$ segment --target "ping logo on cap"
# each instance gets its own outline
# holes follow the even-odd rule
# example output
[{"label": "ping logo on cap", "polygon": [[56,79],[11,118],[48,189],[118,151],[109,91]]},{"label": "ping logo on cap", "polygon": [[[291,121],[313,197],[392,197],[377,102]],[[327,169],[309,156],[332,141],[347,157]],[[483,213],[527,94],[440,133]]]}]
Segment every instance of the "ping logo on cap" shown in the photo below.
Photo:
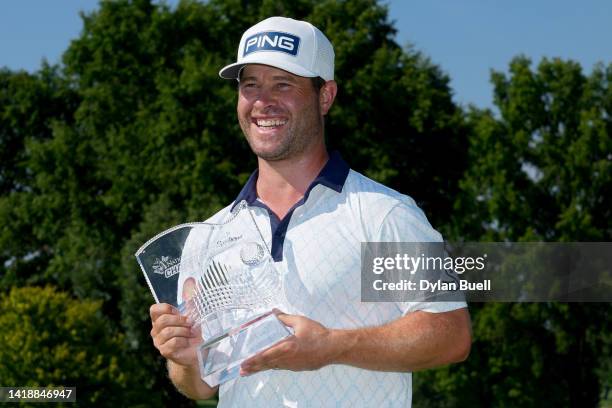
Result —
[{"label": "ping logo on cap", "polygon": [[299,37],[287,33],[272,31],[267,31],[254,34],[246,39],[243,54],[244,57],[251,53],[259,51],[278,51],[293,55],[297,55],[300,39]]}]

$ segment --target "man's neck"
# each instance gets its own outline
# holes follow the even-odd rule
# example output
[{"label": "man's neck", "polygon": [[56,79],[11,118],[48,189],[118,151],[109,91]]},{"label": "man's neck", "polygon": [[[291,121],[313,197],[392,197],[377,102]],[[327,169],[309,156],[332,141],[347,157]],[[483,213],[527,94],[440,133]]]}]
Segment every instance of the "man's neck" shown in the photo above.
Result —
[{"label": "man's neck", "polygon": [[310,185],[325,165],[329,157],[324,146],[298,158],[271,162],[260,159],[258,161],[259,171],[257,183],[257,196],[282,220],[293,205],[302,198]]}]

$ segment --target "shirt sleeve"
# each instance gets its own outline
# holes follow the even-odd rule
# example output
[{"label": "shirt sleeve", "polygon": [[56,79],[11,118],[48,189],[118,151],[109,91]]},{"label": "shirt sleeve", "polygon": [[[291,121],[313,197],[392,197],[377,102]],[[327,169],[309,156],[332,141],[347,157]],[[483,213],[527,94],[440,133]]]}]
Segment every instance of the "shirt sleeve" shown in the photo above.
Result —
[{"label": "shirt sleeve", "polygon": [[[411,198],[405,196],[403,200],[398,201],[396,205],[391,208],[383,220],[378,231],[375,235],[373,241],[376,242],[443,242],[442,235],[431,226],[424,213]],[[466,301],[435,301],[433,302],[397,302],[396,304],[402,315],[419,310],[434,313],[446,312],[467,307]]]}]

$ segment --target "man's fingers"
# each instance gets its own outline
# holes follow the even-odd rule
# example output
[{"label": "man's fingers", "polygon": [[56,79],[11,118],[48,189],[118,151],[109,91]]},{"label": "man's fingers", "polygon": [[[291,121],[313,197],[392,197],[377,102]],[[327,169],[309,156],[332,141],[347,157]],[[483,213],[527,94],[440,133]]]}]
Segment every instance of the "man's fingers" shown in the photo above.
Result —
[{"label": "man's fingers", "polygon": [[276,315],[280,321],[287,326],[294,328],[299,322],[302,317],[300,316],[281,313],[280,313]]},{"label": "man's fingers", "polygon": [[156,336],[161,331],[168,327],[185,327],[189,328],[193,325],[188,322],[186,316],[177,315],[169,314],[165,314],[160,316],[154,321],[153,321],[151,333],[152,336]]},{"label": "man's fingers", "polygon": [[242,363],[241,367],[245,373],[252,373],[263,370],[269,369],[282,368],[282,358],[292,355],[298,345],[292,340],[286,340],[265,350],[246,360]]},{"label": "man's fingers", "polygon": [[158,349],[161,355],[170,361],[180,365],[192,365],[197,362],[196,347],[201,341],[201,326],[194,326],[193,322],[188,321],[187,316],[181,315],[176,308],[168,304],[157,304],[150,307],[150,314],[152,322],[152,328],[150,332],[152,337],[154,346]]},{"label": "man's fingers", "polygon": [[257,356],[246,361],[241,364],[241,375],[249,375],[261,371],[272,369],[281,369],[286,368],[283,363],[283,353],[277,353],[275,349],[275,352],[265,356],[261,355]]},{"label": "man's fingers", "polygon": [[169,340],[163,344],[158,347],[160,354],[166,358],[174,359],[184,352],[189,347],[189,343],[187,339],[183,337],[174,337]]},{"label": "man's fingers", "polygon": [[293,326],[296,322],[294,318],[298,316],[284,314],[286,313],[277,313],[276,317],[286,326],[293,327]]},{"label": "man's fingers", "polygon": [[293,353],[297,347],[297,343],[291,337],[265,350],[259,354],[260,358],[267,361],[275,360]]},{"label": "man's fingers", "polygon": [[160,304],[155,304],[150,307],[150,317],[153,322],[159,317],[165,314],[171,314],[180,315],[177,309],[170,305],[165,303],[158,303]]},{"label": "man's fingers", "polygon": [[281,362],[278,360],[272,360],[265,363],[257,364],[244,365],[246,364],[241,365],[240,370],[240,376],[246,376],[251,375],[258,372],[273,369],[283,369]]},{"label": "man's fingers", "polygon": [[191,329],[192,328],[184,327],[170,326],[172,327],[166,327],[157,333],[154,337],[154,341],[155,345],[159,347],[163,345],[169,341],[174,338],[190,338],[195,337]]}]

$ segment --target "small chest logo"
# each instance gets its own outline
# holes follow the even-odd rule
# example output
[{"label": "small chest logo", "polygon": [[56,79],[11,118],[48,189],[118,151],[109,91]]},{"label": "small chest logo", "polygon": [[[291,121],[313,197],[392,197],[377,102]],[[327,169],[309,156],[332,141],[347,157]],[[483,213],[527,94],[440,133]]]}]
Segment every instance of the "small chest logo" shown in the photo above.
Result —
[{"label": "small chest logo", "polygon": [[258,33],[251,36],[246,39],[243,53],[243,57],[251,53],[259,51],[278,51],[293,55],[297,55],[300,39],[300,38],[291,34],[273,31],[267,31]]}]

